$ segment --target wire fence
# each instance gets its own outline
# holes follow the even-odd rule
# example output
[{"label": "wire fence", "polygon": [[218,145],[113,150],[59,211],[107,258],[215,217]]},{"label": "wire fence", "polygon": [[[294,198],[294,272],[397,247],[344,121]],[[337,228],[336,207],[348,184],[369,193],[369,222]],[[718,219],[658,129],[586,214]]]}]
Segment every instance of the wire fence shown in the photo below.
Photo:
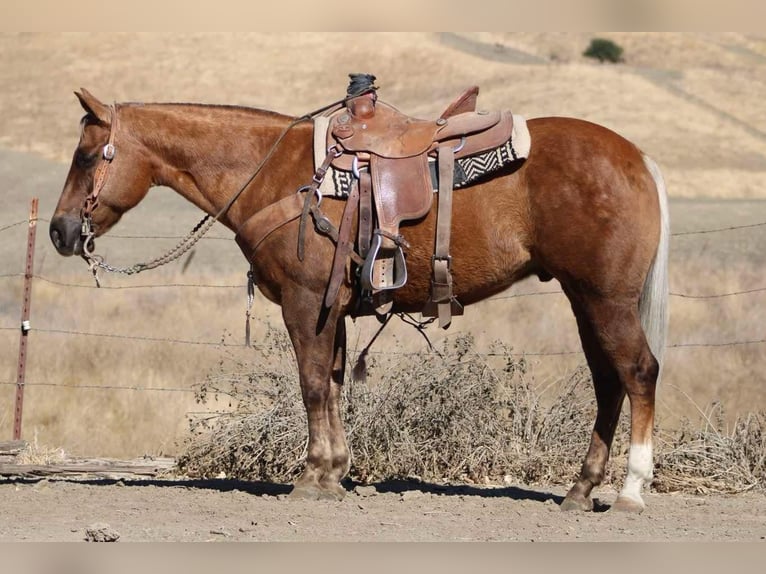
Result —
[{"label": "wire fence", "polygon": [[[214,341],[179,339],[174,338],[72,330],[49,327],[35,327],[32,331],[37,334],[51,336],[84,337],[203,347],[244,347],[244,344],[235,344],[220,340]],[[80,289],[125,290],[189,288],[202,289],[246,289],[245,282],[234,284],[188,283],[168,283],[110,286],[105,285],[98,287],[92,283],[75,283],[56,279],[33,273],[30,278],[64,289],[75,288]],[[194,389],[184,388],[125,385],[105,385],[69,384],[44,381],[27,381],[25,386],[58,387],[82,389],[117,390],[194,393]],[[666,348],[670,350],[689,349],[713,349],[766,344],[766,337],[742,340],[711,342],[680,342],[668,344]],[[670,292],[671,297],[695,300],[711,300],[752,295],[766,292],[766,286],[720,293],[704,294]],[[752,224],[671,233],[674,237],[700,235],[758,228],[766,226],[766,221]],[[487,300],[503,300],[564,294],[562,290],[547,290],[495,296]],[[520,355],[531,357],[557,357],[582,354],[582,350],[542,351],[523,351]],[[181,239],[181,236],[167,235],[142,236],[138,235],[111,235],[110,237],[124,239]],[[419,355],[420,351],[408,352],[383,350],[369,353],[381,355]],[[0,225],[0,233],[28,224],[27,220]],[[0,280],[20,279],[26,277],[24,272],[0,274]],[[233,241],[231,237],[207,236],[202,240]],[[0,331],[20,331],[20,326],[0,325]],[[18,385],[17,381],[0,381],[0,385]],[[479,353],[484,356],[501,356],[505,353]],[[38,217],[38,222],[50,221]],[[254,344],[255,349],[263,348]]]}]

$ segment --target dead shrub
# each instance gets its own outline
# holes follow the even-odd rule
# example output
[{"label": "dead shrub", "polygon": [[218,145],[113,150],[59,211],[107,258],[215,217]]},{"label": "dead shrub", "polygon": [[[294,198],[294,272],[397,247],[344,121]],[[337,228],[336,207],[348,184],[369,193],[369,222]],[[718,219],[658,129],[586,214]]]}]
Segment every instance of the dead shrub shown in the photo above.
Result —
[{"label": "dead shrub", "polygon": [[660,434],[658,451],[655,462],[656,467],[653,485],[657,491],[666,492],[679,490],[701,494],[712,493],[737,493],[753,490],[763,490],[766,485],[766,412],[753,413],[737,418],[731,430],[726,431],[723,405],[716,403],[710,408],[710,414],[704,413],[702,425],[694,429],[689,419],[684,419],[680,429],[671,435]]},{"label": "dead shrub", "polygon": [[[555,398],[546,398],[530,372],[526,358],[499,344],[488,354],[476,353],[471,336],[462,335],[446,341],[441,351],[428,354],[372,353],[366,381],[345,383],[343,418],[353,458],[349,478],[364,483],[408,477],[437,482],[569,484],[577,474],[588,446],[596,409],[589,371],[583,365],[551,387],[559,388]],[[198,386],[198,402],[229,396],[232,411],[190,419],[191,434],[178,461],[179,470],[191,476],[205,477],[226,476],[235,479],[292,482],[297,478],[305,460],[307,438],[306,421],[291,344],[283,331],[271,329],[253,361],[225,361]],[[708,416],[704,426],[694,431],[688,421],[678,432],[658,432],[654,486],[658,491],[735,492],[763,488],[766,463],[765,414],[752,414],[738,421],[730,433],[722,432],[723,412],[718,407],[716,424]],[[623,481],[627,462],[629,412],[625,408],[616,434],[605,483]]]},{"label": "dead shrub", "polygon": [[[375,353],[369,361],[367,382],[348,382],[344,389],[344,422],[352,455],[351,479],[365,483],[396,478],[414,477],[432,481],[493,482],[504,478],[529,483],[570,481],[577,472],[589,440],[595,409],[587,371],[579,368],[563,384],[565,390],[549,405],[544,405],[534,388],[526,359],[502,347],[488,356],[476,353],[471,336],[459,336],[445,343],[441,352],[428,354]],[[296,478],[303,464],[307,439],[305,418],[290,344],[282,331],[271,330],[255,361],[224,367],[224,363],[198,387],[198,400],[203,403],[210,397],[230,396],[233,411],[190,420],[191,435],[178,462],[181,471],[194,476],[226,476],[240,479],[290,482]]]},{"label": "dead shrub", "polygon": [[177,463],[181,471],[193,476],[214,477],[223,474],[228,477],[252,480],[290,481],[297,477],[304,460],[307,437],[305,412],[301,401],[297,370],[290,342],[285,332],[270,328],[265,337],[266,343],[256,348],[256,359],[247,364],[231,358],[220,362],[216,371],[208,375],[196,390],[197,403],[205,404],[211,398],[228,397],[233,411],[206,415],[199,418],[190,418],[191,437]]}]

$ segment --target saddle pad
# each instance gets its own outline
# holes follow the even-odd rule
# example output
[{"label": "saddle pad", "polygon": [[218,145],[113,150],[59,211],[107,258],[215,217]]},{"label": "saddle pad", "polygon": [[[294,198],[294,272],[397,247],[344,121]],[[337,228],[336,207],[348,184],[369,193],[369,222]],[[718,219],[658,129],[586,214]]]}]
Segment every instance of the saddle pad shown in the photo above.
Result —
[{"label": "saddle pad", "polygon": [[[522,116],[513,114],[513,129],[511,137],[507,142],[498,148],[455,160],[454,189],[466,187],[480,177],[493,172],[511,163],[528,157],[531,146],[531,138],[525,120]],[[352,172],[336,169],[331,166],[319,189],[322,194],[342,199],[348,197],[353,179]],[[324,116],[315,118],[314,145],[314,158],[315,168],[321,165],[327,153],[326,147],[329,118]],[[435,158],[429,158],[432,186],[434,193],[438,188]]]}]

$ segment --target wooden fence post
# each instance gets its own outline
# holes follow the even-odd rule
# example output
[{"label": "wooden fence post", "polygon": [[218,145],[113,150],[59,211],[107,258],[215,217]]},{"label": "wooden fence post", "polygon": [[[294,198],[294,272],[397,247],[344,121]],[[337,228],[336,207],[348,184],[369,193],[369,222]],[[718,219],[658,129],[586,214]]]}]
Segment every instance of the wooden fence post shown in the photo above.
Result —
[{"label": "wooden fence post", "polygon": [[32,283],[34,268],[34,256],[38,211],[38,198],[33,198],[30,205],[26,265],[22,309],[18,367],[14,419],[14,429],[13,440],[19,440],[21,436],[23,405],[28,334],[31,328],[29,323],[31,301]]}]

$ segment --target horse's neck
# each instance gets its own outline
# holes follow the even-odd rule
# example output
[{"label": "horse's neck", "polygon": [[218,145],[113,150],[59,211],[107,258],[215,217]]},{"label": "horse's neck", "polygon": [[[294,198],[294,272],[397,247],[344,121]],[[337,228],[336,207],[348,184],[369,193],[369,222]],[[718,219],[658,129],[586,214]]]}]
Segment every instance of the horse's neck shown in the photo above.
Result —
[{"label": "horse's neck", "polygon": [[[154,184],[170,187],[204,211],[214,215],[238,192],[254,173],[276,140],[289,125],[292,118],[263,110],[223,106],[209,106],[182,104],[130,106],[128,116],[132,133],[154,158]],[[220,220],[234,230],[257,210],[274,201],[285,192],[261,183],[273,175],[272,170],[283,170],[287,168],[276,153],[251,185],[237,200]],[[305,139],[305,126],[301,126],[297,133],[289,139]]]}]

